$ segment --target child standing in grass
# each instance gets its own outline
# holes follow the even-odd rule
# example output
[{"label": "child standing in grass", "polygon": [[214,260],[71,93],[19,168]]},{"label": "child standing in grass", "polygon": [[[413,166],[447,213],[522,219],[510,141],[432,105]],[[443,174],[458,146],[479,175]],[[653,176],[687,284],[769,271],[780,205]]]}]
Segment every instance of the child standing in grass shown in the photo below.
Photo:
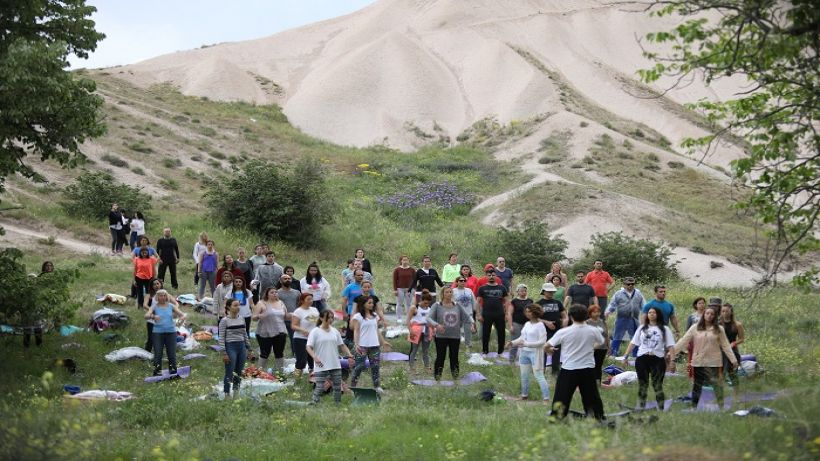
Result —
[{"label": "child standing in grass", "polygon": [[422,358],[425,368],[430,372],[429,353],[429,348],[433,331],[428,328],[427,320],[433,298],[428,289],[423,289],[417,305],[412,305],[408,311],[407,316],[407,323],[409,327],[409,340],[411,344],[411,348],[409,356],[409,367],[412,372],[414,369],[417,353],[420,347],[422,351]]},{"label": "child standing in grass", "polygon": [[543,311],[540,305],[532,303],[524,309],[524,313],[528,321],[524,324],[518,338],[507,343],[507,347],[514,346],[519,348],[518,359],[520,367],[521,389],[521,400],[527,400],[529,395],[529,376],[532,371],[539,385],[543,400],[546,404],[549,400],[549,388],[544,373],[544,354],[543,348],[547,341],[547,333],[545,325],[540,321]]},{"label": "child standing in grass", "polygon": [[224,350],[223,360],[225,371],[223,382],[223,390],[227,398],[231,393],[231,383],[233,383],[233,393],[235,397],[239,393],[242,372],[250,345],[248,333],[245,327],[245,320],[239,315],[240,305],[238,300],[229,298],[226,302],[227,315],[220,320],[219,327],[219,344]]},{"label": "child standing in grass", "polygon": [[161,373],[161,369],[163,352],[163,348],[165,349],[169,363],[169,373],[172,375],[177,373],[177,367],[175,351],[176,347],[176,329],[174,323],[174,316],[184,319],[186,315],[170,302],[168,291],[161,289],[156,292],[154,303],[145,315],[145,319],[154,321],[153,331],[154,367],[153,375],[158,377]]}]

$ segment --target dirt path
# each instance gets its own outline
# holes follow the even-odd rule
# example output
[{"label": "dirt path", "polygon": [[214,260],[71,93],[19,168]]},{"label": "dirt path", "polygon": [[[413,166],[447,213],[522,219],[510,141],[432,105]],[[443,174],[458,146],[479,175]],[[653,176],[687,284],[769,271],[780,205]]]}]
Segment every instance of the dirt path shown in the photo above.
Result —
[{"label": "dirt path", "polygon": [[0,225],[5,229],[5,236],[0,236],[0,244],[12,244],[17,246],[30,247],[36,247],[39,240],[47,240],[54,236],[54,242],[73,252],[85,254],[97,254],[106,255],[111,252],[109,248],[94,243],[83,241],[68,237],[61,237],[53,235],[49,235],[40,231],[20,226],[20,225],[4,221],[0,221]]}]

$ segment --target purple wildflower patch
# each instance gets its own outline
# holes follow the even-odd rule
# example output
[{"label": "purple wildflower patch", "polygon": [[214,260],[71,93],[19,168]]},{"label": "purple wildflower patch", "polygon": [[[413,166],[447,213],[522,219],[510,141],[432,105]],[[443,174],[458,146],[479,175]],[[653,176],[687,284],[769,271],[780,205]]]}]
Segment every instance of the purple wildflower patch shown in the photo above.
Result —
[{"label": "purple wildflower patch", "polygon": [[455,184],[446,181],[421,184],[410,190],[375,198],[377,204],[401,210],[406,210],[425,207],[443,210],[449,210],[462,206],[471,207],[475,202],[475,195],[466,192],[460,191]]}]

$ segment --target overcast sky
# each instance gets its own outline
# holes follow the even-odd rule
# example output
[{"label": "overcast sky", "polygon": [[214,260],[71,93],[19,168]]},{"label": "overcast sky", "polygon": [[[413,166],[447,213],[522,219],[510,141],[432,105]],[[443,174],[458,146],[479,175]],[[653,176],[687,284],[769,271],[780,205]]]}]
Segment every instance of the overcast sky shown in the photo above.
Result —
[{"label": "overcast sky", "polygon": [[375,0],[241,0],[232,2],[212,0],[185,1],[179,0],[146,0],[134,1],[112,0],[87,0],[87,4],[95,6],[98,10],[93,17],[98,31],[106,34],[106,38],[98,44],[97,50],[86,60],[71,57],[72,68],[96,68],[128,64],[176,51],[197,48],[203,45],[260,38],[288,29],[350,13],[371,4]]}]

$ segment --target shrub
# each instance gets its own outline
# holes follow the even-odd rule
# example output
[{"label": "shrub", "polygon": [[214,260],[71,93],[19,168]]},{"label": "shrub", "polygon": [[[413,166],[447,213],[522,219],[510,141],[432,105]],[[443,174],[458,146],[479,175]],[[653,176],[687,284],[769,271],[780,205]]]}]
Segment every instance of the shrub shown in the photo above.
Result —
[{"label": "shrub", "polygon": [[526,221],[520,229],[508,229],[502,228],[498,230],[497,239],[499,247],[503,253],[508,265],[518,273],[529,274],[544,274],[550,271],[553,262],[565,259],[564,252],[568,245],[567,241],[559,237],[551,237],[546,224],[536,221]]},{"label": "shrub", "polygon": [[579,124],[579,126],[583,128],[584,127],[585,127],[589,126],[588,122],[584,121],[581,121]]},{"label": "shrub", "polygon": [[162,160],[162,163],[164,167],[172,169],[177,167],[182,166],[182,162],[177,158],[169,158],[167,157]]},{"label": "shrub", "polygon": [[112,203],[117,203],[123,210],[140,210],[144,213],[150,210],[151,197],[141,192],[141,188],[120,183],[114,179],[112,175],[106,172],[85,172],[78,177],[75,182],[65,188],[61,205],[67,212],[73,215],[77,214],[90,219],[103,219],[107,217]]},{"label": "shrub", "polygon": [[101,156],[102,160],[114,166],[122,168],[128,168],[128,162],[117,156],[109,154],[105,154]]},{"label": "shrub", "polygon": [[670,161],[668,162],[667,163],[668,167],[674,169],[679,169],[684,168],[685,165],[681,162],[675,161]]},{"label": "shrub", "polygon": [[145,174],[144,170],[140,167],[136,166],[136,167],[131,168],[131,171],[136,174],[140,175],[144,175]]},{"label": "shrub", "polygon": [[57,269],[53,272],[36,277],[29,276],[25,265],[20,262],[23,256],[22,252],[15,248],[6,248],[0,251],[0,270],[4,274],[0,279],[0,323],[18,326],[33,326],[43,320],[58,323],[70,320],[81,304],[70,302],[69,284],[77,275],[77,271]]},{"label": "shrub", "polygon": [[160,181],[160,186],[161,186],[166,189],[175,191],[179,189],[179,182],[174,179],[169,178],[165,178]]},{"label": "shrub", "polygon": [[226,159],[226,155],[223,153],[219,151],[213,150],[207,152],[210,156],[214,158],[219,160],[223,160]]},{"label": "shrub", "polygon": [[224,180],[211,182],[208,186],[206,200],[214,217],[224,225],[234,227],[241,223],[251,231],[266,239],[278,239],[305,248],[316,246],[321,226],[330,221],[334,207],[327,190],[321,165],[314,161],[302,160],[288,170],[280,171],[275,164],[259,160],[252,160]]},{"label": "shrub", "polygon": [[599,259],[604,262],[605,269],[615,278],[633,276],[643,283],[665,281],[676,276],[675,263],[670,263],[671,250],[663,244],[644,239],[635,239],[620,232],[596,233],[591,239],[591,248],[583,250],[583,257],[574,264],[573,271],[591,269],[595,260]]},{"label": "shrub", "polygon": [[142,141],[138,141],[138,142],[130,144],[127,144],[127,147],[132,150],[136,152],[148,154],[154,153],[153,149],[145,145]]}]

